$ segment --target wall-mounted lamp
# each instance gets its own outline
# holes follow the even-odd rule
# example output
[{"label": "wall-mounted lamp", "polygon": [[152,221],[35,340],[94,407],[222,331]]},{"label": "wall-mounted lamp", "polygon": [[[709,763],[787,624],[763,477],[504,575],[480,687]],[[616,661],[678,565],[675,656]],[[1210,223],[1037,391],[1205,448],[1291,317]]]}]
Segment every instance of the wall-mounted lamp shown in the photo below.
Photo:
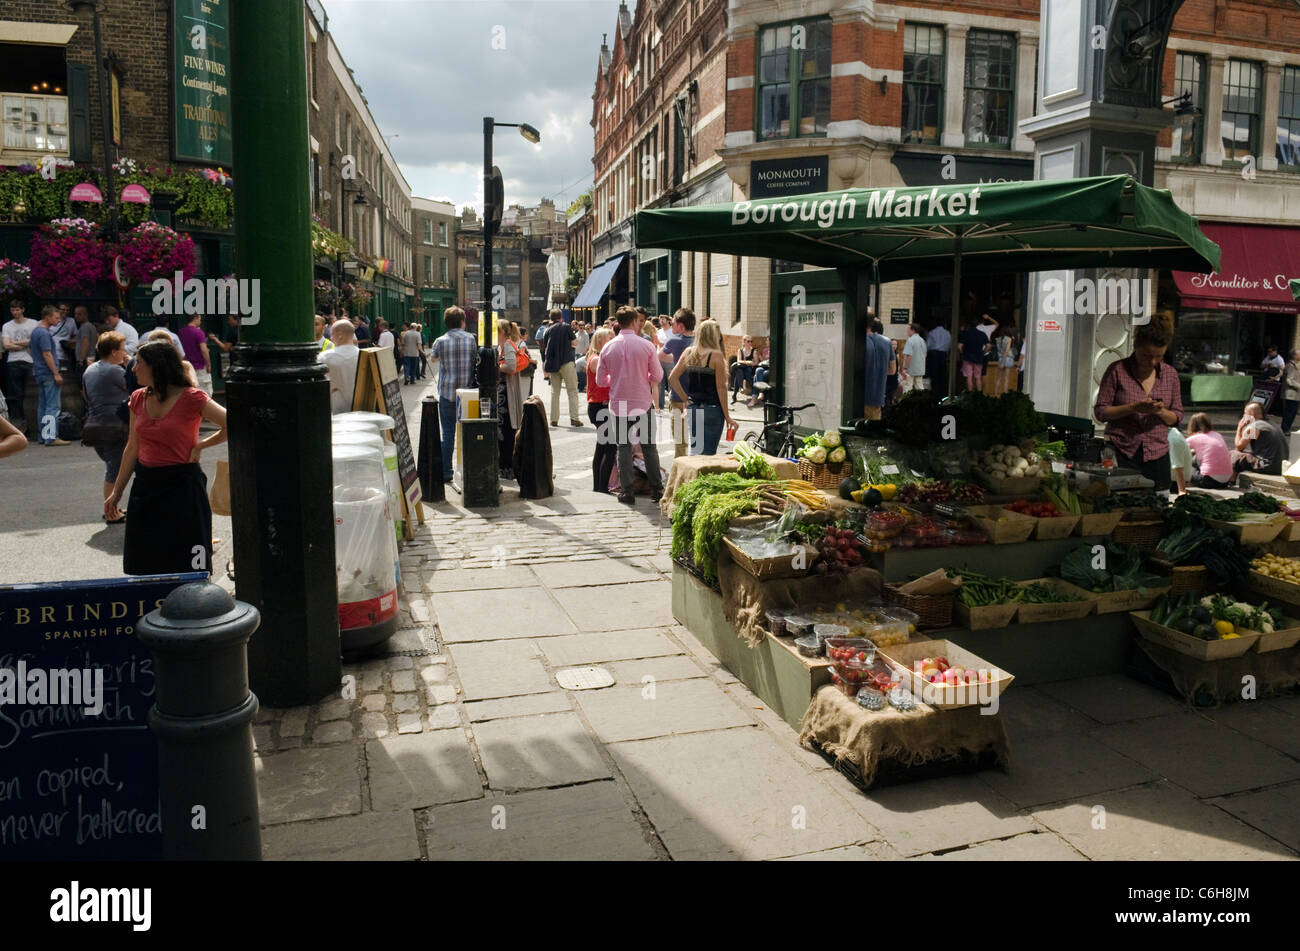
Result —
[{"label": "wall-mounted lamp", "polygon": [[883,95],[887,94],[888,80],[887,75],[882,75],[879,84],[880,93]]}]

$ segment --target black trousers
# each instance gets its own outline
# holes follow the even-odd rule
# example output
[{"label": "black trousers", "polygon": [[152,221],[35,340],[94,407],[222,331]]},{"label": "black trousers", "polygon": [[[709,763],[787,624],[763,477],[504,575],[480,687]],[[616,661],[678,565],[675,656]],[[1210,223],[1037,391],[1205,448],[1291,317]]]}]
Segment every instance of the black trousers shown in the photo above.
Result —
[{"label": "black trousers", "polygon": [[597,492],[608,493],[611,476],[617,460],[617,445],[612,432],[612,421],[609,416],[607,403],[592,403],[588,402],[588,417],[596,428],[597,441],[592,463],[593,479],[593,491]]},{"label": "black trousers", "polygon": [[1121,466],[1136,470],[1144,477],[1155,482],[1154,491],[1168,490],[1172,482],[1172,476],[1169,456],[1167,452],[1160,457],[1148,460],[1143,458],[1143,451],[1140,447],[1134,456],[1128,456],[1114,446],[1117,460]]},{"label": "black trousers", "polygon": [[206,477],[197,463],[152,467],[136,463],[127,511],[124,545],[124,573],[130,575],[163,574],[212,570],[212,527]]},{"label": "black trousers", "polygon": [[948,393],[948,351],[929,351],[926,356],[927,364],[927,375],[931,381],[931,388],[939,398],[947,397]]}]

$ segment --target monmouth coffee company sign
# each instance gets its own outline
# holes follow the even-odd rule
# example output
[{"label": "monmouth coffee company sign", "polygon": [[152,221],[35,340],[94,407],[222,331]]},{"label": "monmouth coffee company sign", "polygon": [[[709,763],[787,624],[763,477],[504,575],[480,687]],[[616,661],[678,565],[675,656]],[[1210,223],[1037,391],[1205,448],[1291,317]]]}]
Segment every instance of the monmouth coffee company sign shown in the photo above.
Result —
[{"label": "monmouth coffee company sign", "polygon": [[229,167],[233,162],[230,116],[230,54],[228,20],[230,0],[172,0],[173,108],[174,154],[177,160]]},{"label": "monmouth coffee company sign", "polygon": [[826,191],[828,187],[828,156],[752,161],[750,169],[750,199],[820,192]]}]

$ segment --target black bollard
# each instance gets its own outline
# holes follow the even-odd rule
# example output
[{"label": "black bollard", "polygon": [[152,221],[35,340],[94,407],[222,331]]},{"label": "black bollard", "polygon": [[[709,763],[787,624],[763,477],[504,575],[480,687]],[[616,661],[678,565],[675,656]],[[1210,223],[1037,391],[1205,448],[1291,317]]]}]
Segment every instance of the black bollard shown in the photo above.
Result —
[{"label": "black bollard", "polygon": [[443,471],[442,466],[439,401],[438,397],[426,397],[421,404],[420,430],[417,467],[422,499],[431,502],[441,502],[446,500],[445,487],[442,478]]},{"label": "black bollard", "polygon": [[261,860],[260,824],[251,722],[258,709],[258,700],[248,687],[247,642],[261,622],[256,608],[236,600],[218,586],[207,582],[186,584],[173,591],[159,608],[140,620],[136,630],[140,642],[153,650],[157,687],[156,702],[149,714],[149,726],[158,738],[160,790],[164,857],[169,860]]}]

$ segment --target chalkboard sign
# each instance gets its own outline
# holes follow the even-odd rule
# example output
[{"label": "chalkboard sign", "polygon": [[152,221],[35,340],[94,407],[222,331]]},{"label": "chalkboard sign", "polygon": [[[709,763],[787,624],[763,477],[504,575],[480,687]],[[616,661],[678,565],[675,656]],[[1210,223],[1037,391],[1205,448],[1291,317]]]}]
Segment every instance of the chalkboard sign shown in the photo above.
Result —
[{"label": "chalkboard sign", "polygon": [[374,347],[360,351],[353,409],[380,412],[393,417],[392,439],[397,451],[398,470],[403,492],[407,538],[413,537],[412,516],[418,513],[420,524],[424,522],[421,493],[415,458],[411,444],[401,392],[401,387],[392,348]]},{"label": "chalkboard sign", "polygon": [[156,694],[151,652],[135,638],[136,624],[180,584],[207,580],[203,573],[0,587],[0,858],[60,860],[145,860],[162,858],[161,819],[158,788],[157,742],[146,722]]},{"label": "chalkboard sign", "polygon": [[1248,402],[1260,403],[1266,416],[1271,410],[1271,406],[1281,389],[1281,381],[1256,380]]}]

